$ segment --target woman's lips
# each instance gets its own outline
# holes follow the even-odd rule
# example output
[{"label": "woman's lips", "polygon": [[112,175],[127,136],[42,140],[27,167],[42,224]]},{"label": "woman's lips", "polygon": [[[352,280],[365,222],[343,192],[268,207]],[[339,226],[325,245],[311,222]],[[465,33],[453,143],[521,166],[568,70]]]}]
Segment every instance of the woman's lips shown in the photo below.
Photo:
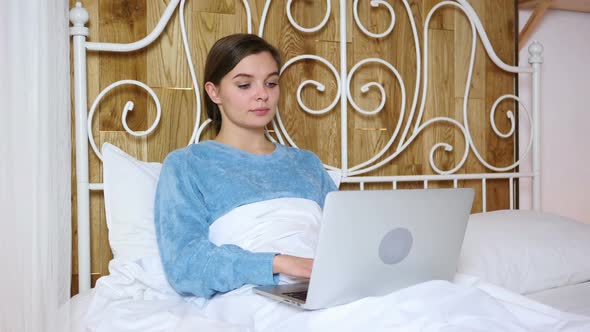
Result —
[{"label": "woman's lips", "polygon": [[270,110],[269,108],[257,108],[253,110],[252,111],[252,112],[259,116],[262,116],[267,114]]}]

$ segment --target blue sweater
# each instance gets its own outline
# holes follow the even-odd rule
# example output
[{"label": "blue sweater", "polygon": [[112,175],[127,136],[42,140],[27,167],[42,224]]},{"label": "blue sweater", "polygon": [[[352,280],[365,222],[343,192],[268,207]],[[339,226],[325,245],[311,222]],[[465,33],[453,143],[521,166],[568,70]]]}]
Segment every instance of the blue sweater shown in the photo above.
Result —
[{"label": "blue sweater", "polygon": [[273,153],[265,155],[256,155],[213,141],[205,141],[173,152],[166,157],[160,174],[155,201],[155,228],[164,270],[171,285],[179,294],[210,298],[217,292],[226,292],[240,287],[245,284],[268,285],[277,283],[278,277],[272,273],[272,260],[277,253],[254,253],[233,245],[216,246],[208,240],[209,226],[218,218],[233,209],[242,205],[275,198],[290,197],[310,199],[322,206],[327,193],[336,189],[335,185],[324,169],[320,159],[309,151],[277,145]]}]

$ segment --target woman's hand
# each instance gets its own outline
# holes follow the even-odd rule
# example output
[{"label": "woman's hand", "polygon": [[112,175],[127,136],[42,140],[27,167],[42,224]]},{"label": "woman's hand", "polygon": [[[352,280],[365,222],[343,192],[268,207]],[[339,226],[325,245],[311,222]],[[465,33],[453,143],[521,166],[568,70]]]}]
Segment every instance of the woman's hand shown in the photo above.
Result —
[{"label": "woman's hand", "polygon": [[282,273],[293,277],[308,278],[309,280],[312,271],[313,259],[299,257],[287,255],[278,255],[274,257],[273,264],[273,273]]}]

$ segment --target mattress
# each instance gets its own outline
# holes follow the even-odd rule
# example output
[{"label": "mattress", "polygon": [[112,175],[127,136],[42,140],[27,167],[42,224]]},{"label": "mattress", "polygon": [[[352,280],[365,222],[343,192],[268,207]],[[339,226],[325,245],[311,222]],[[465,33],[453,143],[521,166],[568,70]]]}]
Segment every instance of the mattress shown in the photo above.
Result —
[{"label": "mattress", "polygon": [[547,305],[562,311],[586,316],[590,317],[590,281],[583,283],[555,288],[527,295],[529,298]]}]

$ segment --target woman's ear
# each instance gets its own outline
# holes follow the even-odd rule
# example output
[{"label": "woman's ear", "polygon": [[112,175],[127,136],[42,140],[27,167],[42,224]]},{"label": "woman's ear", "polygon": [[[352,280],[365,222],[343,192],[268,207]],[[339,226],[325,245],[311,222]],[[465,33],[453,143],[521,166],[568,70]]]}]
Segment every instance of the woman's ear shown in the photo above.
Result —
[{"label": "woman's ear", "polygon": [[216,85],[211,82],[206,82],[204,87],[210,99],[216,104],[220,104],[221,102],[220,97],[219,99],[218,89]]}]

